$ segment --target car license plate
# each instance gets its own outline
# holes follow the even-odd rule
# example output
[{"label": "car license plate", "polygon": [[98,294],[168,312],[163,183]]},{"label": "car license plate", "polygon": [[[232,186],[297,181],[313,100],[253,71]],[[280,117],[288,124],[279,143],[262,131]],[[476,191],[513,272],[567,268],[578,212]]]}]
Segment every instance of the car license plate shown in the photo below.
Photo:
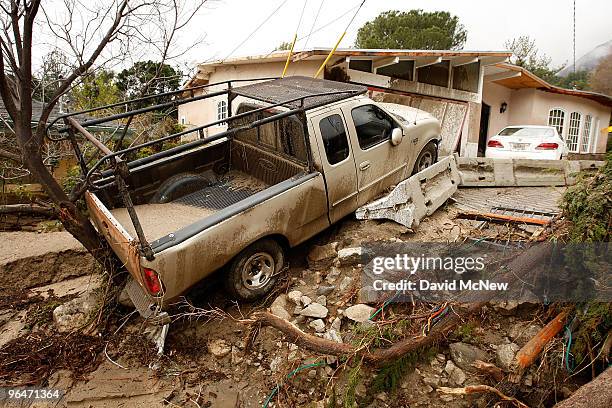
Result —
[{"label": "car license plate", "polygon": [[512,143],[512,146],[513,150],[518,150],[522,151],[526,150],[529,145],[529,143]]}]

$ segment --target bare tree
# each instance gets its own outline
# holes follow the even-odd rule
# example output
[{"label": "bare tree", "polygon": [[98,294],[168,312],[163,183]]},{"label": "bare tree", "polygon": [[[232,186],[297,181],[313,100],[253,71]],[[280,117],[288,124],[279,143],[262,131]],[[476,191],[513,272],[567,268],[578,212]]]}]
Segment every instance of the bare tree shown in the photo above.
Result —
[{"label": "bare tree", "polygon": [[[53,208],[67,230],[77,239],[102,263],[108,265],[110,252],[86,216],[53,177],[44,162],[45,139],[47,126],[51,113],[61,97],[77,84],[80,78],[96,67],[106,67],[128,62],[130,58],[138,58],[143,55],[157,54],[160,64],[185,52],[174,48],[177,32],[186,26],[206,1],[170,0],[113,0],[94,2],[82,2],[78,0],[60,0],[43,2],[39,0],[0,0],[0,50],[0,94],[12,123],[17,146],[15,151],[0,148],[0,158],[13,161],[24,167],[42,185],[53,204]],[[33,69],[35,57],[32,50],[46,47],[60,48],[68,55],[70,67],[65,76],[53,87],[52,94],[45,97],[46,102],[36,124],[32,127],[34,86]]]}]

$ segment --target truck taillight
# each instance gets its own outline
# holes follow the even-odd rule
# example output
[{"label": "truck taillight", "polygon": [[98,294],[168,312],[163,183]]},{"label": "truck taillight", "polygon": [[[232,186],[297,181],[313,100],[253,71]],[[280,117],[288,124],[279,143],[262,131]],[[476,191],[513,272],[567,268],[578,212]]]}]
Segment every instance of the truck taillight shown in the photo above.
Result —
[{"label": "truck taillight", "polygon": [[556,143],[540,143],[536,148],[536,150],[555,150],[560,146]]},{"label": "truck taillight", "polygon": [[504,147],[501,142],[497,141],[498,140],[491,139],[487,144],[488,147],[498,148],[502,148]]},{"label": "truck taillight", "polygon": [[162,285],[157,272],[149,268],[143,268],[144,282],[151,295],[157,296],[162,294]]}]

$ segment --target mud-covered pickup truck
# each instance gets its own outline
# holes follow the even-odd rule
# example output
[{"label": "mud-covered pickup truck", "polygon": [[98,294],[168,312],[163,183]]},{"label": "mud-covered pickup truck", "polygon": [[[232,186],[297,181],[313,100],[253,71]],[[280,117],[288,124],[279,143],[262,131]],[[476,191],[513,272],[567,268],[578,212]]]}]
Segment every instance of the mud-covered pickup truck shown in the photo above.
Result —
[{"label": "mud-covered pickup truck", "polygon": [[[78,132],[106,155],[90,169],[81,157],[81,166],[87,174],[88,189],[85,196],[91,219],[132,276],[126,290],[139,311],[146,317],[154,318],[165,305],[214,272],[221,269],[229,294],[243,300],[251,300],[270,292],[277,275],[284,271],[287,250],[320,232],[402,180],[436,161],[440,130],[440,123],[428,113],[400,105],[377,103],[365,96],[367,87],[304,77],[289,77],[237,86],[227,81],[225,91],[210,92],[205,85],[196,90],[182,90],[175,100],[107,117],[78,123],[73,113],[65,117],[66,130],[75,142]],[[229,117],[143,144],[114,152],[96,140],[86,129],[107,120],[122,120],[132,115],[202,99],[227,97]],[[200,135],[198,139],[146,157],[130,161],[123,159],[139,149],[191,134]],[[227,130],[204,138],[202,129],[227,122]]]}]

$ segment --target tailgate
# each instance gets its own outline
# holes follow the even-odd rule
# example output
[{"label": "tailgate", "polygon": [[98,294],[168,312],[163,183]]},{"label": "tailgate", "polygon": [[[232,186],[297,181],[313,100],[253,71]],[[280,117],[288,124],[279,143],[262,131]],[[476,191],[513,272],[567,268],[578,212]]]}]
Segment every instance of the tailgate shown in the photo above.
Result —
[{"label": "tailgate", "polygon": [[85,198],[90,216],[93,220],[98,230],[104,237],[112,249],[136,281],[144,287],[143,279],[140,266],[140,255],[138,249],[138,241],[131,237],[127,231],[123,228],[99,199],[93,193],[86,191]]}]

